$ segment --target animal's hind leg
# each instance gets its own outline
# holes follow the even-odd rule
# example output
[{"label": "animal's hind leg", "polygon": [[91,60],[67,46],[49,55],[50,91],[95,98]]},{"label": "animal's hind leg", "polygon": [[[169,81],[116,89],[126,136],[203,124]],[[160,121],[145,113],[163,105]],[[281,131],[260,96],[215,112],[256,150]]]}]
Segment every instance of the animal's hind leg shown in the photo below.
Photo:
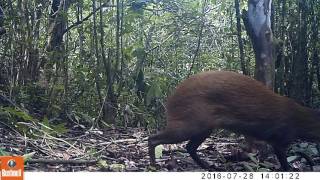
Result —
[{"label": "animal's hind leg", "polygon": [[209,164],[205,161],[200,159],[200,158],[197,153],[197,149],[203,142],[209,135],[210,137],[210,135],[212,131],[210,130],[207,131],[192,137],[190,141],[188,143],[186,147],[186,148],[188,152],[192,158],[201,168],[205,169],[209,169]]},{"label": "animal's hind leg", "polygon": [[279,146],[275,145],[273,145],[273,148],[276,155],[279,161],[281,166],[281,170],[285,171],[289,171],[290,170],[290,166],[287,160],[286,153],[286,148],[280,148]]},{"label": "animal's hind leg", "polygon": [[172,144],[177,143],[190,139],[190,135],[189,137],[190,132],[185,128],[181,128],[177,129],[167,129],[157,134],[150,137],[149,136],[148,143],[149,152],[150,160],[150,164],[154,166],[155,164],[155,147],[160,144]]}]

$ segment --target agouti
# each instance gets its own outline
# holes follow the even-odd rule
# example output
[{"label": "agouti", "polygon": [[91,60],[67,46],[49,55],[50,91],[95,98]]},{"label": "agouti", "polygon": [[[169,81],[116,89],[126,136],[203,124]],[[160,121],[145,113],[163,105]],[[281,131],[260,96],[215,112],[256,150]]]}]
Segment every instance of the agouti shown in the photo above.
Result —
[{"label": "agouti", "polygon": [[172,144],[184,141],[189,141],[186,147],[188,152],[195,162],[205,169],[209,168],[208,163],[200,159],[196,151],[201,144],[211,133],[214,128],[226,129],[246,136],[265,141],[271,145],[281,165],[282,169],[286,171],[290,169],[286,156],[286,151],[291,142],[297,139],[316,141],[320,140],[320,112],[300,105],[293,100],[276,94],[267,88],[261,83],[249,77],[237,73],[224,71],[210,71],[197,74],[183,81],[176,89],[172,96],[168,98],[166,106],[166,112],[167,124],[166,129],[156,135],[151,136],[148,140],[150,161],[151,165],[155,166],[155,147],[160,144]]}]

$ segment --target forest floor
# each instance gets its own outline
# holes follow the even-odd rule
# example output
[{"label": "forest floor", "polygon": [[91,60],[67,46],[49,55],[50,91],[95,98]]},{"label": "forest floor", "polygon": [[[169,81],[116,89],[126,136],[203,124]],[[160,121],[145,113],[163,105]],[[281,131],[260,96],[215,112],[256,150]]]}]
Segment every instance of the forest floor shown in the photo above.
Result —
[{"label": "forest floor", "polygon": [[[40,137],[35,135],[31,139],[24,136],[12,129],[4,126],[0,124],[0,154],[7,153],[11,155],[23,155],[27,159],[25,167],[26,171],[64,172],[83,171],[103,171],[107,172],[112,171],[138,171],[142,172],[149,171],[203,171],[190,157],[185,148],[186,143],[159,146],[156,150],[156,154],[161,157],[157,159],[157,167],[149,167],[149,161],[147,141],[149,133],[143,129],[135,128],[113,128],[105,131],[76,129],[69,131],[66,135],[58,137],[49,135]],[[274,155],[270,153],[262,158],[262,156],[254,153],[246,153],[243,149],[245,142],[243,137],[221,131],[217,131],[199,147],[198,152],[201,158],[214,165],[214,170],[223,171],[272,171],[280,168]],[[314,160],[319,165],[320,161],[317,156]],[[303,161],[295,161],[297,167]],[[319,166],[315,165],[314,168],[320,170]],[[300,168],[307,168],[302,166]]]}]

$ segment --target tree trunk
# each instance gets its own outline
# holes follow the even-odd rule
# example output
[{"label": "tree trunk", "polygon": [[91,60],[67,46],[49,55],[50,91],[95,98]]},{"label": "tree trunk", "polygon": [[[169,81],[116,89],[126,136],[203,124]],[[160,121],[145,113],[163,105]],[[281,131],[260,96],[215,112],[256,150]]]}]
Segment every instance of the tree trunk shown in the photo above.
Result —
[{"label": "tree trunk", "polygon": [[190,69],[189,70],[188,77],[190,76],[194,67],[196,60],[200,53],[201,47],[201,43],[203,36],[203,30],[205,21],[204,17],[205,19],[205,11],[207,4],[207,0],[205,0],[203,3],[202,10],[201,23],[200,21],[198,32],[198,37],[196,50],[195,50],[191,65]]},{"label": "tree trunk", "polygon": [[310,107],[313,103],[313,91],[312,87],[314,82],[314,80],[317,75],[317,70],[319,70],[319,54],[317,46],[317,44],[319,40],[318,35],[319,37],[318,17],[314,14],[316,14],[315,1],[313,0],[311,4],[311,31],[312,33],[311,38],[312,36],[311,41],[312,55],[311,62],[312,62],[310,70],[308,86],[307,93],[307,98],[306,96],[307,103]]},{"label": "tree trunk", "polygon": [[256,67],[255,68],[255,78],[265,84],[268,88],[273,89],[274,85],[275,70],[274,56],[273,37],[271,27],[271,8],[272,0],[248,0],[248,12],[244,11],[243,14],[243,18],[245,26],[253,45],[255,56]]},{"label": "tree trunk", "polygon": [[[278,6],[280,13],[280,17],[278,20],[280,21],[279,25],[280,33],[279,32],[280,39],[277,44],[276,53],[277,51],[276,64],[276,70],[277,68],[276,75],[276,87],[275,91],[280,94],[283,95],[288,95],[287,87],[288,81],[286,70],[289,68],[285,66],[285,58],[286,58],[284,53],[285,51],[285,45],[286,41],[285,37],[286,25],[285,27],[286,7],[286,0],[282,0],[278,2]],[[282,7],[280,12],[280,5]]]},{"label": "tree trunk", "polygon": [[[96,88],[98,96],[99,102],[99,109],[101,108],[103,109],[102,114],[103,119],[104,121],[106,119],[106,115],[104,109],[104,99],[102,96],[101,91],[100,78],[99,73],[100,75],[100,54],[98,44],[97,26],[96,13],[94,13],[93,16],[93,37],[95,53],[95,60],[96,58],[95,67],[95,80]],[[92,3],[93,12],[96,12],[96,0],[93,0]],[[100,120],[98,119],[97,119],[98,121]]]},{"label": "tree trunk", "polygon": [[[65,55],[66,51],[66,47],[64,41],[64,36],[67,25],[68,20],[66,14],[69,8],[73,1],[69,0],[70,1],[60,0],[53,0],[51,6],[51,12],[50,12],[48,44],[47,43],[46,49],[49,53],[49,62],[45,62],[47,63],[45,68],[46,80],[51,83],[51,87],[49,91],[49,104],[47,108],[47,113],[50,117],[51,112],[51,108],[55,99],[57,95],[55,88],[57,82],[59,82],[59,73],[67,73],[66,70],[68,61],[66,59]],[[67,109],[62,110],[67,112]]]},{"label": "tree trunk", "polygon": [[237,34],[239,47],[240,59],[241,71],[242,69],[243,74],[248,75],[249,75],[249,72],[247,68],[247,64],[245,60],[244,51],[243,41],[242,39],[241,32],[242,34],[241,23],[240,6],[239,0],[235,0],[236,17],[237,25]]},{"label": "tree trunk", "polygon": [[4,12],[2,8],[1,7],[0,5],[0,38],[1,36],[2,35],[6,33],[6,31],[4,27],[3,28],[4,19],[5,15],[4,17]]},{"label": "tree trunk", "polygon": [[307,97],[308,71],[308,64],[307,43],[307,8],[308,8],[305,1],[299,1],[299,32],[298,37],[299,35],[298,41],[297,48],[298,46],[297,53],[294,58],[293,67],[293,71],[292,73],[293,77],[292,86],[291,97],[292,97],[297,101],[302,104],[306,104],[307,102],[306,95]]}]

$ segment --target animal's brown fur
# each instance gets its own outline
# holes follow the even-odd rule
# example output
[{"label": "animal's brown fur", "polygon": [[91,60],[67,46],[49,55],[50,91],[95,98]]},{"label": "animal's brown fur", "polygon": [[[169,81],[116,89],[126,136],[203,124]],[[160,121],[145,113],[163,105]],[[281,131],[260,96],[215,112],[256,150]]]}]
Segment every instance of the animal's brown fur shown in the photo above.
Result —
[{"label": "animal's brown fur", "polygon": [[210,71],[198,74],[191,77],[179,84],[172,96],[168,98],[166,108],[167,126],[165,130],[149,138],[149,153],[151,160],[151,164],[155,164],[154,149],[156,145],[161,144],[179,143],[183,141],[190,140],[187,146],[187,149],[193,159],[203,168],[208,168],[208,165],[200,159],[196,153],[196,149],[210,134],[213,128],[218,128],[227,129],[239,133],[261,140],[265,141],[272,145],[283,169],[288,171],[289,167],[285,155],[286,149],[291,142],[297,138],[310,140],[319,139],[320,135],[320,119],[319,115],[316,111],[298,104],[286,97],[283,97],[274,93],[259,82],[249,77],[237,73],[224,71]]}]

